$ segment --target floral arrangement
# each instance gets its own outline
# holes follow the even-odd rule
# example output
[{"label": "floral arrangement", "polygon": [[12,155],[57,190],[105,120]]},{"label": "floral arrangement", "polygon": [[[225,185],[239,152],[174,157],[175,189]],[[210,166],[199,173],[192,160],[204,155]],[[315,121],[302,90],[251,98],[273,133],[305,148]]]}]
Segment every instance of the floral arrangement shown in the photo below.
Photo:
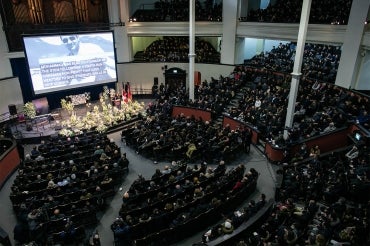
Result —
[{"label": "floral arrangement", "polygon": [[71,114],[74,108],[74,104],[72,102],[68,101],[65,99],[61,99],[61,107],[67,111],[70,113],[68,114]]},{"label": "floral arrangement", "polygon": [[60,130],[59,133],[61,135],[66,136],[68,137],[73,136],[74,132],[72,130],[65,128],[64,128]]},{"label": "floral arrangement", "polygon": [[36,115],[36,109],[33,103],[31,102],[27,102],[23,107],[25,116],[31,119],[33,119]]},{"label": "floral arrangement", "polygon": [[103,89],[102,97],[104,101],[105,100],[109,99],[109,96],[110,92],[108,86],[104,86]]},{"label": "floral arrangement", "polygon": [[[136,101],[130,101],[121,105],[121,108],[113,107],[110,102],[110,100],[105,100],[104,98],[109,96],[109,90],[107,86],[103,92],[98,104],[93,107],[90,111],[86,112],[86,116],[77,116],[76,113],[71,113],[71,116],[68,120],[62,121],[62,126],[67,129],[62,129],[59,133],[60,135],[71,136],[70,134],[77,134],[76,132],[83,130],[87,130],[94,129],[101,133],[106,131],[110,127],[114,126],[123,121],[127,121],[131,119],[135,116],[140,114],[145,116],[145,107],[144,102],[140,103]],[[66,109],[68,103],[63,98],[62,108],[64,104]]]}]

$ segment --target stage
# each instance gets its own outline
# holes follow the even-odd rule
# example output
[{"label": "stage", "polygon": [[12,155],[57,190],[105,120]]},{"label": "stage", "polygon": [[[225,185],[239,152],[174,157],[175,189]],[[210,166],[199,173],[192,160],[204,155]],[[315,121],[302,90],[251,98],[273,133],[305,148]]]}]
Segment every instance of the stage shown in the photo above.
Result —
[{"label": "stage", "polygon": [[[20,116],[10,120],[11,130],[13,135],[16,140],[24,140],[38,138],[49,137],[57,134],[62,128],[61,122],[64,120],[68,120],[71,116],[65,109],[60,108],[53,110],[49,114],[38,115],[33,119],[25,119],[24,117]],[[89,111],[91,106],[89,107],[85,104],[81,105],[75,105],[74,110],[77,116],[84,116]]]},{"label": "stage", "polygon": [[[132,112],[133,107],[138,112],[143,112],[145,106],[145,102],[140,103],[136,101],[132,103],[125,104],[124,109],[115,105],[111,105],[107,110],[107,105],[99,101],[88,103],[74,106],[73,112],[69,112],[65,109],[61,108],[56,109],[47,114],[39,115],[32,119],[25,119],[24,117],[16,116],[9,120],[9,124],[11,129],[12,134],[17,141],[24,143],[39,143],[42,139],[46,139],[54,135],[58,135],[61,130],[76,128],[77,127],[68,127],[69,123],[70,122],[74,121],[78,123],[85,121],[87,117],[98,118],[104,118],[107,114],[112,117],[117,117],[121,114],[127,115],[127,112]],[[125,120],[117,121],[113,124],[109,124],[107,131],[118,130],[121,126],[138,119],[138,114],[134,114],[129,118],[131,119],[125,118]]]}]

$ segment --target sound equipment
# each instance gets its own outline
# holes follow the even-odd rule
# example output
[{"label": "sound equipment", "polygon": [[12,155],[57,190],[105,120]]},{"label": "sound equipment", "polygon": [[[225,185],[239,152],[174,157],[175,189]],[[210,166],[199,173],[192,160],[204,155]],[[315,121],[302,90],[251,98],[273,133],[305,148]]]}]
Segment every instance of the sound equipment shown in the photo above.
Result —
[{"label": "sound equipment", "polygon": [[154,77],[154,85],[158,85],[158,77]]},{"label": "sound equipment", "polygon": [[8,107],[10,115],[17,115],[17,110],[16,105],[12,104],[8,105]]}]

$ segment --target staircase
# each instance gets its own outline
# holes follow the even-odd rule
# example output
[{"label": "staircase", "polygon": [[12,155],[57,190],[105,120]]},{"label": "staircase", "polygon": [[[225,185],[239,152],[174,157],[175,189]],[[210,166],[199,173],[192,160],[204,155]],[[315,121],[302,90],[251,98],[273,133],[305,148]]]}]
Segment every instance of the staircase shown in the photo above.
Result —
[{"label": "staircase", "polygon": [[[243,96],[247,88],[251,88],[252,84],[252,82],[247,82],[246,84],[237,91],[235,95],[229,103],[224,109],[223,111],[225,112],[229,112],[233,107],[238,107],[239,103],[239,102]],[[223,114],[220,114],[214,121],[217,125],[218,123],[222,124],[223,120]]]},{"label": "staircase", "polygon": [[144,55],[144,51],[138,51],[134,56],[134,62],[146,62],[146,59]]},{"label": "staircase", "polygon": [[[252,88],[253,86],[253,82],[248,82],[242,87],[241,87],[229,103],[224,109],[224,112],[228,112],[234,107],[238,107],[239,103],[239,102],[242,98],[247,88]],[[265,139],[259,139],[257,144],[255,145],[254,145],[257,150],[263,154],[264,154],[265,146]],[[220,115],[218,115],[217,118],[214,119],[214,123],[222,125],[223,123],[223,119],[224,115],[222,114]]]}]

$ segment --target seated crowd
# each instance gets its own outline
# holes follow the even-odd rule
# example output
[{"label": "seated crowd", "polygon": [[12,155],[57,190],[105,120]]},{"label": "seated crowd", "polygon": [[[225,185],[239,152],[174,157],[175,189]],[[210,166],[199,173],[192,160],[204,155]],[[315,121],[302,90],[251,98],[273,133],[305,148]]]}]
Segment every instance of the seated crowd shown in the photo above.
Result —
[{"label": "seated crowd", "polygon": [[[192,101],[188,99],[184,88],[169,92],[163,87],[155,92],[157,100],[155,104],[151,105],[150,110],[160,113],[163,108],[170,112],[171,105],[186,106],[212,111],[214,119],[225,111],[230,116],[255,127],[261,132],[262,139],[266,139],[275,143],[280,146],[324,134],[346,126],[348,122],[357,121],[362,127],[369,129],[370,118],[369,113],[369,98],[333,85],[328,83],[316,81],[311,81],[313,74],[320,74],[321,81],[334,81],[336,70],[329,74],[309,69],[316,63],[307,61],[307,66],[301,83],[298,95],[293,127],[289,131],[288,143],[283,138],[284,122],[291,75],[279,73],[266,69],[255,69],[248,66],[237,66],[229,76],[224,77],[220,76],[219,80],[212,79],[208,84],[207,80],[195,87],[195,99]],[[314,61],[318,61],[317,54],[331,56],[335,53],[325,51],[337,49],[335,47],[319,45],[306,45],[306,52]],[[236,106],[227,109],[228,104],[235,96],[238,91],[245,92]],[[246,87],[247,81],[253,81],[252,88]],[[284,50],[285,45],[280,45],[274,50]]]},{"label": "seated crowd", "polygon": [[[260,131],[262,137],[279,145],[290,144],[333,131],[355,120],[369,130],[369,105],[368,98],[328,83],[321,83],[303,78],[299,88],[294,125],[287,141],[282,136],[288,93],[289,75],[277,74],[265,69],[260,70],[238,65],[229,76],[203,83],[196,87],[196,100],[187,100],[184,88],[170,92],[163,89],[159,90],[156,101],[148,106],[146,118],[140,119],[122,131],[122,137],[131,148],[155,161],[166,159],[176,161],[162,170],[158,169],[150,180],[145,180],[141,175],[124,195],[119,218],[113,223],[112,228],[117,241],[130,244],[133,240],[146,238],[160,229],[175,228],[227,201],[247,183],[256,182],[257,175],[254,169],[245,174],[243,164],[227,172],[224,164],[242,151],[247,151],[251,138],[250,130],[241,126],[236,131],[213,122],[182,115],[172,116],[172,105],[189,106],[211,111],[219,117],[238,91],[245,91],[237,106],[227,113],[232,117],[250,124]],[[104,207],[106,197],[114,194],[114,185],[122,176],[122,171],[127,169],[128,161],[116,145],[105,136],[94,132],[71,138],[52,137],[49,141],[43,142],[28,154],[21,165],[12,189],[11,199],[19,221],[15,229],[16,238],[20,242],[37,241],[44,243],[45,235],[53,235],[59,232],[64,239],[73,240],[79,227],[96,221],[96,212]],[[369,179],[369,150],[364,146],[358,146],[345,153],[321,157],[319,149],[313,148],[311,155],[304,148],[298,155],[288,156],[282,171],[284,178],[277,197],[278,205],[264,226],[247,240],[289,244],[302,240],[310,242],[315,241],[341,240],[340,231],[348,232],[354,241],[361,240],[361,232],[368,227],[363,218],[368,222],[368,204],[357,211],[351,210],[351,220],[342,228],[332,221],[344,220],[346,208],[355,208],[357,203],[364,203],[359,192],[368,189]],[[252,201],[252,208],[238,211],[245,216],[237,219],[231,213],[220,227],[225,234],[252,216],[256,210]],[[200,165],[191,167],[181,161],[200,161]],[[206,167],[207,163],[220,162],[216,169]],[[253,81],[253,89],[246,86],[246,81]],[[342,206],[343,201],[355,201],[354,205],[349,202]],[[341,204],[342,214],[336,211]],[[308,158],[307,162],[297,163]],[[311,231],[305,230],[308,224]],[[221,231],[216,227],[214,233]],[[225,209],[224,214],[231,212]]]},{"label": "seated crowd", "polygon": [[258,70],[240,66],[235,69],[238,71],[247,71],[250,80],[254,82],[253,88],[246,88],[242,97],[237,106],[231,108],[227,113],[231,117],[250,124],[258,129],[263,139],[274,142],[276,145],[283,146],[287,144],[304,140],[312,137],[321,135],[346,126],[350,122],[356,122],[363,127],[369,130],[370,118],[369,98],[334,85],[334,84],[314,82],[304,78],[302,79],[298,93],[294,117],[293,127],[289,131],[289,139],[283,139],[283,133],[285,122],[286,109],[288,102],[289,84],[291,79],[289,75],[281,75],[265,70]]},{"label": "seated crowd", "polygon": [[[359,242],[364,239],[363,233],[368,227],[368,208],[366,203],[368,199],[362,200],[361,193],[369,187],[369,151],[363,145],[360,152],[357,147],[350,150],[344,157],[340,154],[321,158],[318,145],[309,151],[303,146],[298,155],[287,156],[286,162],[293,165],[284,166],[284,179],[282,187],[278,194],[279,204],[264,226],[247,240],[255,246],[264,241],[277,245],[284,244],[293,244],[298,241],[309,244],[315,242],[319,245],[324,245],[330,240],[343,240],[346,235],[353,242]],[[370,119],[368,115],[369,108],[368,97],[357,94],[329,83],[321,83],[304,79],[301,84],[297,101],[294,126],[289,131],[290,135],[288,141],[291,143],[330,132],[357,120],[363,127],[368,128]],[[232,74],[242,80],[254,81],[254,89],[247,88],[238,108],[234,108],[230,115],[258,127],[266,138],[282,145],[287,144],[283,138],[282,133],[284,124],[283,119],[287,102],[289,76],[278,74],[265,70],[252,69],[248,67],[237,66]],[[168,129],[173,129],[173,124],[179,124],[185,127],[191,126],[196,131],[206,132],[211,127],[216,127],[208,122],[199,121],[200,126],[194,124],[195,118],[178,116],[174,118],[169,117],[172,105],[176,105],[176,101],[185,102],[179,94],[171,92],[168,98],[165,91],[149,109],[146,124],[154,124],[149,132],[157,136],[154,144],[164,139]],[[338,221],[345,218],[337,216],[336,206],[347,200],[346,206],[353,207],[364,202],[365,208],[360,207],[359,214],[351,215],[353,219],[339,228]],[[228,233],[233,226],[229,219],[213,233]],[[179,140],[187,143],[188,135],[181,131]],[[308,162],[298,165],[293,163],[307,158],[312,158]],[[145,127],[141,126],[134,129],[138,135]],[[142,205],[146,206],[149,201],[143,201]],[[162,123],[169,126],[162,129]],[[129,141],[139,139],[133,136]],[[122,133],[127,137],[130,132]],[[150,153],[156,149],[149,148]],[[145,132],[144,137],[150,136]],[[185,157],[177,154],[173,156]],[[328,183],[322,182],[329,179]],[[161,130],[163,134],[155,130]],[[164,118],[165,113],[169,116]],[[211,231],[208,236],[213,235]]]},{"label": "seated crowd", "polygon": [[[287,1],[283,0],[277,0],[274,5],[269,4],[268,8],[262,9],[254,9],[250,10],[247,16],[239,18],[241,21],[256,22],[288,23],[299,23],[302,5],[302,1],[297,1],[291,0]],[[311,6],[309,24],[327,24],[346,25],[348,21],[352,0],[326,0],[328,1],[313,0]]]},{"label": "seated crowd", "polygon": [[137,153],[153,159],[156,164],[158,160],[175,159],[199,160],[209,163],[220,160],[229,160],[239,151],[247,150],[246,142],[250,143],[250,132],[246,129],[232,130],[228,127],[223,127],[220,125],[215,125],[207,121],[190,117],[179,115],[173,118],[170,115],[160,114],[150,115],[145,119],[139,121],[131,128],[125,130],[122,133],[127,145],[135,149]]},{"label": "seated crowd", "polygon": [[150,104],[148,109],[150,114],[161,112],[163,103],[165,104],[190,107],[212,112],[212,118],[216,118],[222,114],[230,102],[230,101],[234,99],[237,92],[242,88],[245,83],[245,78],[241,78],[240,76],[234,76],[233,73],[231,77],[226,77],[220,76],[218,80],[212,77],[210,82],[205,80],[200,84],[194,86],[194,100],[190,100],[184,88],[180,88],[174,91],[166,90],[164,86],[161,90],[161,85],[159,90],[155,90],[153,96],[158,99],[154,104]]},{"label": "seated crowd", "polygon": [[370,151],[366,145],[359,145],[325,155],[300,156],[301,161],[290,161],[279,171],[283,176],[282,183],[276,194],[276,205],[262,226],[253,233],[249,233],[245,239],[235,244],[239,246],[250,245],[369,245],[370,196],[368,192],[370,185]]},{"label": "seated crowd", "polygon": [[[153,42],[145,49],[143,54],[145,61],[150,62],[188,62],[189,60],[188,54],[189,54],[189,37],[182,37],[164,36],[163,39],[159,39]],[[195,62],[204,63],[220,63],[220,53],[208,42],[199,38],[195,38]]]},{"label": "seated crowd", "polygon": [[[132,21],[143,22],[164,22],[189,21],[189,1],[170,1],[160,0],[153,3],[154,5],[154,9],[147,9],[149,10],[141,9],[137,10],[130,18]],[[217,2],[210,0],[196,0],[195,3],[195,21],[215,21],[219,22],[222,21],[222,0]]]},{"label": "seated crowd", "polygon": [[11,188],[10,197],[18,222],[14,229],[14,238],[17,243],[24,243],[33,242],[42,244],[63,242],[73,242],[84,239],[84,226],[97,223],[96,213],[106,208],[105,199],[114,195],[115,185],[121,182],[123,175],[128,169],[129,162],[126,158],[125,154],[121,155],[119,147],[105,135],[95,132],[88,132],[74,137],[51,136],[49,140],[43,140],[38,147],[34,147],[31,153],[27,153],[24,160],[19,167],[18,174]]},{"label": "seated crowd", "polygon": [[[237,204],[235,197],[243,197],[249,195],[254,191],[258,173],[253,169],[246,173],[244,165],[240,165],[227,171],[223,160],[216,168],[208,167],[204,164],[191,166],[184,163],[173,161],[171,166],[167,166],[162,170],[158,169],[149,181],[140,176],[135,180],[130,188],[123,196],[123,202],[119,216],[112,224],[112,228],[116,241],[116,245],[130,245],[134,240],[137,245],[148,243],[155,245],[166,245],[172,241],[180,240],[182,236],[178,234],[185,234],[194,233],[196,228],[201,224],[208,224],[219,217],[219,212],[227,211],[231,207],[235,207]],[[157,241],[150,237],[156,233],[164,234],[170,230],[172,235],[167,234],[159,239],[155,237]],[[213,216],[207,221],[201,220],[202,216],[207,214]],[[189,225],[191,221],[198,225],[194,228],[189,226],[185,229],[184,225]],[[222,206],[229,202],[228,206]],[[175,231],[180,228],[181,230]]]},{"label": "seated crowd", "polygon": [[[320,81],[334,83],[338,69],[341,52],[340,46],[335,46],[319,44],[314,44],[306,43],[304,50],[302,65],[302,77]],[[259,54],[250,59],[245,61],[245,64],[253,67],[262,68],[277,72],[290,73],[293,69],[296,45],[297,44],[292,42],[287,44],[280,43],[276,48],[274,45],[271,51]]]},{"label": "seated crowd", "polygon": [[[265,206],[266,202],[266,196],[262,193],[259,200],[257,202],[253,199],[249,201],[247,205],[240,209],[235,211],[229,212],[225,217],[224,222],[213,227],[203,234],[202,238],[202,243],[206,243],[210,241],[214,240],[224,235],[231,234],[241,225],[246,222],[260,210]],[[238,189],[240,182],[235,185],[232,189]]]}]

